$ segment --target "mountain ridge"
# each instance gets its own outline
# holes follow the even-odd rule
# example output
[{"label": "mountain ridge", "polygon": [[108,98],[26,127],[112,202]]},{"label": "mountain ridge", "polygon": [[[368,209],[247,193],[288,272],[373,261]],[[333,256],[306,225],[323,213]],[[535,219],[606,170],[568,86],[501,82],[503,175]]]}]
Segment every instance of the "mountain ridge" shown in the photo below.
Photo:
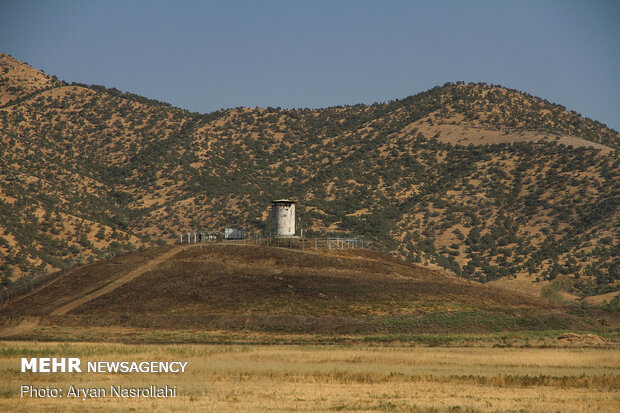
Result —
[{"label": "mountain ridge", "polygon": [[437,264],[469,278],[485,281],[503,277],[524,276],[561,282],[564,288],[584,296],[618,289],[618,133],[597,122],[540,99],[514,90],[483,84],[449,83],[400,100],[370,105],[339,106],[322,109],[235,108],[208,114],[192,113],[166,104],[113,89],[62,82],[3,55],[0,59],[0,120],[3,155],[0,171],[4,180],[0,194],[0,263],[6,279],[64,267],[161,242],[173,242],[180,231],[191,229],[218,229],[225,225],[241,225],[251,231],[264,231],[270,199],[293,195],[302,201],[299,224],[309,233],[352,233],[374,239],[385,248],[411,260]]},{"label": "mountain ridge", "polygon": [[[352,104],[331,106],[324,108],[290,108],[286,109],[274,108],[280,111],[286,112],[305,111],[317,111],[355,107],[368,107],[386,105],[401,105],[406,104],[417,97],[432,93],[438,89],[455,86],[457,90],[472,87],[492,88],[491,104],[494,99],[498,99],[497,93],[504,94],[511,94],[533,100],[535,105],[544,106],[545,115],[551,114],[550,108],[555,108],[566,112],[570,115],[567,125],[563,126],[563,130],[578,126],[587,125],[589,129],[596,127],[607,129],[605,135],[613,135],[611,145],[617,149],[620,144],[618,132],[602,123],[583,116],[573,110],[568,111],[565,107],[559,104],[552,103],[545,99],[518,90],[484,82],[478,83],[466,83],[458,80],[457,82],[447,82],[442,86],[436,86],[430,89],[403,98],[369,104]],[[0,68],[6,69],[5,73],[15,74],[16,68],[33,78],[44,85],[33,90],[32,80],[24,86],[27,90],[19,95],[15,96],[13,100],[7,100],[7,89],[3,90],[3,101],[0,101],[0,107],[11,105],[31,95],[48,89],[69,86],[76,86],[110,94],[119,97],[141,103],[153,104],[184,112],[193,115],[211,115],[234,110],[252,110],[252,108],[238,107],[218,110],[213,112],[205,113],[192,112],[155,99],[151,99],[129,92],[123,92],[115,88],[108,88],[102,85],[90,84],[75,82],[69,83],[58,79],[57,77],[48,75],[9,55],[0,53]],[[458,109],[466,108],[467,102],[462,100],[464,94],[456,93]],[[471,119],[479,120],[482,124],[489,119],[481,119],[474,114],[468,114]],[[557,126],[551,128],[545,132],[557,134],[559,130]],[[514,128],[525,127],[514,121],[508,127]],[[273,107],[255,107],[259,110],[273,110]],[[2,79],[5,83],[13,80],[10,76]],[[441,107],[443,112],[453,110],[445,107]],[[489,91],[481,91],[481,95],[488,95]],[[544,124],[534,126],[544,130]],[[599,143],[595,138],[590,142]]]}]

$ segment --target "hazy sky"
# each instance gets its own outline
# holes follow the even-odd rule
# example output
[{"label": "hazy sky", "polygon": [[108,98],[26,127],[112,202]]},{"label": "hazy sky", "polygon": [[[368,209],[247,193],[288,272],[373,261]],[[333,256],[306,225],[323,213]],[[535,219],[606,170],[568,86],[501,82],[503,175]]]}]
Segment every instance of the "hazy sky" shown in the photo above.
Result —
[{"label": "hazy sky", "polygon": [[449,81],[485,81],[524,91],[560,104],[620,130],[620,1],[429,1],[290,1],[58,1],[0,0],[0,50],[66,81],[99,84],[158,99],[189,110],[203,112],[238,106],[320,107],[391,100],[411,95]]}]

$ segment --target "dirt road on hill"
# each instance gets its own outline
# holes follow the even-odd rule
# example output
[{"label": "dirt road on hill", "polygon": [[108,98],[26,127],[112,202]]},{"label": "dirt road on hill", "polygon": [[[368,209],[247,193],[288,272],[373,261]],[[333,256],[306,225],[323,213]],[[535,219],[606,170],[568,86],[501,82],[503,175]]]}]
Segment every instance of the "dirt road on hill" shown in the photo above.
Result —
[{"label": "dirt road on hill", "polygon": [[188,246],[178,246],[165,253],[158,256],[152,260],[110,283],[104,287],[82,297],[76,299],[52,311],[50,315],[55,316],[60,315],[64,315],[81,305],[87,302],[110,292],[135,279],[155,267],[162,262],[170,258]]},{"label": "dirt road on hill", "polygon": [[[191,247],[191,245],[175,246],[169,251],[164,253],[113,281],[105,286],[86,295],[79,297],[60,307],[52,311],[49,315],[55,316],[64,315],[78,307],[94,299],[111,292],[147,272],[153,269],[161,263],[167,260],[181,251]],[[36,328],[41,320],[40,317],[27,316],[16,326],[0,330],[0,337],[7,337],[14,336],[28,332]]]}]

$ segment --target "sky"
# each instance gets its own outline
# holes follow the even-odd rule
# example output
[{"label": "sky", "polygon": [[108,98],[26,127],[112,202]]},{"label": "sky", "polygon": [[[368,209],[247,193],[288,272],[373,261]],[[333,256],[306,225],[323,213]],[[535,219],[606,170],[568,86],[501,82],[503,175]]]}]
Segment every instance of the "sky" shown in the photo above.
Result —
[{"label": "sky", "polygon": [[620,131],[620,1],[527,0],[517,1],[398,1],[338,0],[318,1],[262,0],[194,1],[128,0],[86,1],[0,0],[0,50],[65,81],[102,85],[164,101],[178,107],[202,113],[239,106],[252,107],[315,108],[349,104],[382,102],[406,97],[448,82],[488,82],[520,90],[560,104]]}]

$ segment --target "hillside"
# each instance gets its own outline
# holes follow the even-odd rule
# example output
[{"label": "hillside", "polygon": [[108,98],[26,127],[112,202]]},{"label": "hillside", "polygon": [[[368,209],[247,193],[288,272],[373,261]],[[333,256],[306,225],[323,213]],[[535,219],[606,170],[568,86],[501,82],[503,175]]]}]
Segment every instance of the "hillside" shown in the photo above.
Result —
[{"label": "hillside", "polygon": [[620,289],[618,205],[620,201],[619,134],[600,123],[528,94],[494,85],[451,83],[398,101],[322,109],[236,108],[208,114],[190,113],[156,101],[108,88],[60,82],[6,55],[0,55],[0,103],[0,264],[5,284],[19,276],[65,268],[159,243],[173,243],[178,233],[189,230],[218,230],[227,225],[239,225],[251,232],[265,231],[270,200],[286,196],[299,199],[299,225],[307,234],[348,233],[374,240],[377,246],[414,262],[442,266],[461,276],[484,282],[515,277],[559,283],[566,291],[582,297]]},{"label": "hillside", "polygon": [[[605,315],[606,323],[600,324],[600,313],[574,315],[567,307],[525,295],[485,286],[440,272],[428,270],[382,254],[360,250],[351,250],[335,255],[254,245],[210,244],[201,246],[161,247],[103,262],[90,264],[75,269],[0,309],[3,324],[10,325],[25,317],[28,322],[34,317],[38,319],[29,329],[50,326],[77,327],[105,327],[120,326],[130,328],[222,330],[227,331],[337,334],[519,331],[517,330],[599,329],[617,322]],[[32,333],[28,328],[21,334]]]}]

